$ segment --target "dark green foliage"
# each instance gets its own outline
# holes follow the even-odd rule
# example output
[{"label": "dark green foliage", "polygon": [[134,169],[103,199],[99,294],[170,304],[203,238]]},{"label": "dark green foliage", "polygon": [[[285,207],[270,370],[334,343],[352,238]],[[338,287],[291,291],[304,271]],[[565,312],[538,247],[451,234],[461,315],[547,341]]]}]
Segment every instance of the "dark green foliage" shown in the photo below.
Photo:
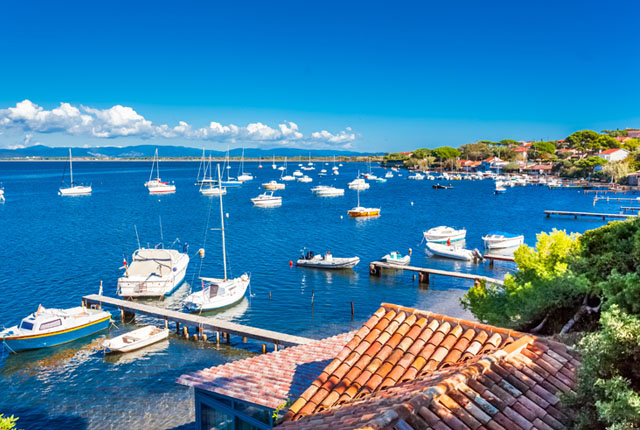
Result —
[{"label": "dark green foliage", "polygon": [[566,138],[565,141],[569,143],[571,147],[582,151],[589,152],[594,151],[598,149],[598,145],[596,142],[600,134],[594,131],[590,130],[584,130],[575,132]]},{"label": "dark green foliage", "polygon": [[432,150],[433,155],[437,157],[439,160],[443,160],[455,158],[460,157],[461,153],[457,149],[447,146],[436,148]]},{"label": "dark green foliage", "polygon": [[551,142],[536,142],[532,144],[532,148],[536,151],[540,153],[544,153],[551,154],[555,153],[556,148],[554,144]]},{"label": "dark green foliage", "polygon": [[467,144],[462,146],[458,149],[461,153],[462,158],[476,161],[481,160],[488,158],[492,156],[492,149],[490,145],[485,143],[480,142],[480,143],[471,144]]},{"label": "dark green foliage", "polygon": [[627,130],[623,130],[618,129],[614,130],[602,130],[602,133],[604,133],[612,137],[624,137],[628,136],[628,132]]},{"label": "dark green foliage", "polygon": [[426,148],[425,148],[414,150],[411,156],[413,158],[415,158],[419,160],[422,160],[432,155],[432,151],[431,150]]}]

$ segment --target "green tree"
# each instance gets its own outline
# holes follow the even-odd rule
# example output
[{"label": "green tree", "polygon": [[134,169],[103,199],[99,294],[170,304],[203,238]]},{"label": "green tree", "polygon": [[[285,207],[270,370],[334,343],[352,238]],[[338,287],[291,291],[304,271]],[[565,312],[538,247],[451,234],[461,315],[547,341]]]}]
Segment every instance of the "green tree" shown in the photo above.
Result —
[{"label": "green tree", "polygon": [[575,166],[580,169],[581,169],[584,176],[588,176],[592,174],[596,166],[601,166],[607,164],[607,160],[596,156],[586,158],[576,161]]},{"label": "green tree", "polygon": [[532,148],[536,151],[543,154],[554,154],[556,150],[555,146],[552,142],[548,142],[542,141],[540,142],[536,142],[532,144]]},{"label": "green tree", "polygon": [[497,145],[506,146],[520,146],[520,142],[517,141],[512,139],[503,139],[498,142],[497,141]]},{"label": "green tree", "polygon": [[612,137],[607,135],[600,135],[596,140],[596,145],[601,149],[619,148],[623,145],[618,141]]},{"label": "green tree", "polygon": [[432,150],[433,154],[440,160],[445,160],[460,157],[461,153],[457,149],[447,146],[436,148]]},{"label": "green tree", "polygon": [[415,158],[419,160],[423,160],[424,159],[432,154],[432,150],[425,148],[414,150],[411,156],[413,158]]},{"label": "green tree", "polygon": [[617,182],[621,179],[626,177],[630,172],[630,164],[628,161],[624,160],[620,161],[608,163],[603,167],[603,171],[613,182]]},{"label": "green tree", "polygon": [[632,152],[638,150],[640,147],[640,138],[631,138],[624,142],[623,145],[624,149],[628,149],[627,150]]},{"label": "green tree", "polygon": [[4,414],[0,414],[0,430],[12,430],[16,428],[16,423],[18,419],[18,417],[14,417],[13,415],[9,417],[6,417],[2,415]]},{"label": "green tree", "polygon": [[584,281],[567,272],[569,262],[579,251],[578,235],[570,235],[563,231],[553,230],[551,234],[543,233],[538,234],[536,247],[521,246],[513,253],[518,267],[518,271],[505,277],[503,286],[481,283],[474,286],[466,293],[461,302],[464,308],[470,310],[479,320],[496,325],[519,329],[530,329],[553,317],[562,325],[567,321],[558,315],[566,314],[566,308],[576,308],[585,292]]},{"label": "green tree", "polygon": [[628,136],[628,132],[627,130],[623,130],[618,129],[614,130],[602,130],[602,133],[604,133],[612,137],[626,137]]},{"label": "green tree", "polygon": [[501,169],[506,172],[515,172],[519,171],[520,167],[517,163],[513,162],[510,162],[503,166]]},{"label": "green tree", "polygon": [[583,130],[572,133],[564,140],[569,143],[571,147],[580,151],[588,153],[596,151],[600,149],[600,145],[597,141],[600,134],[594,131],[590,130]]},{"label": "green tree", "polygon": [[492,153],[491,146],[485,143],[480,143],[468,144],[464,145],[457,149],[460,151],[462,158],[476,161],[485,159],[491,157]]}]

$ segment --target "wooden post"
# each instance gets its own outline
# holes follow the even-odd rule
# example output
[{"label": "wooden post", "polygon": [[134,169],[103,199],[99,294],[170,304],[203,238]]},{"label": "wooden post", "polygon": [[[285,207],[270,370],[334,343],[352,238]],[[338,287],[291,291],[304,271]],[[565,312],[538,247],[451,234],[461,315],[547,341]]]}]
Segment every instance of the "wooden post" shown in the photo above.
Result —
[{"label": "wooden post", "polygon": [[124,310],[125,309],[121,308],[120,309],[121,322],[124,322]]},{"label": "wooden post", "polygon": [[490,267],[493,268],[494,266],[494,259],[489,259],[490,263]]},{"label": "wooden post", "polygon": [[351,302],[351,318],[353,321],[354,317],[354,304],[352,300]]},{"label": "wooden post", "polygon": [[247,343],[247,337],[243,337],[242,341],[243,339],[243,343]]},{"label": "wooden post", "polygon": [[269,291],[269,302],[271,299],[271,291]]},{"label": "wooden post", "polygon": [[195,342],[196,341],[198,340],[198,334],[197,330],[196,333],[195,332],[193,337]]},{"label": "wooden post", "polygon": [[230,334],[228,333],[226,333],[226,343],[228,344],[232,343],[230,341]]},{"label": "wooden post", "polygon": [[266,344],[262,344],[262,352],[263,354],[266,353]]},{"label": "wooden post", "polygon": [[313,306],[314,300],[314,293],[312,290],[311,305],[312,306]]},{"label": "wooden post", "polygon": [[219,346],[220,342],[220,332],[218,331],[216,331],[216,345]]},{"label": "wooden post", "polygon": [[176,322],[176,334],[179,334],[180,332],[180,324],[177,320]]},{"label": "wooden post", "polygon": [[168,329],[168,318],[165,317],[165,329]]},{"label": "wooden post", "polygon": [[278,350],[278,343],[274,343],[274,352],[277,352]]},{"label": "wooden post", "polygon": [[207,336],[206,334],[202,334],[202,338],[203,342],[207,342]]},{"label": "wooden post", "polygon": [[183,333],[186,339],[187,338],[188,340],[189,336],[188,327],[186,326],[184,326],[183,329]]},{"label": "wooden post", "polygon": [[430,274],[425,272],[419,272],[419,282],[424,284],[429,285],[430,279]]}]

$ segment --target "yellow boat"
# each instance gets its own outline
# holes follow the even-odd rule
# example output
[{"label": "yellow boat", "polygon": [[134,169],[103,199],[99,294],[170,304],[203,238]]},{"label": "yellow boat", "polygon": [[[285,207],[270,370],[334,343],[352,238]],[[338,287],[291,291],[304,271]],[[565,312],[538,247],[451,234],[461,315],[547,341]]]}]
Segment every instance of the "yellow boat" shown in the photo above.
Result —
[{"label": "yellow boat", "polygon": [[359,195],[359,188],[357,194],[358,198],[357,202],[357,206],[347,212],[352,217],[364,217],[379,216],[381,209],[379,208],[367,208],[360,206]]}]

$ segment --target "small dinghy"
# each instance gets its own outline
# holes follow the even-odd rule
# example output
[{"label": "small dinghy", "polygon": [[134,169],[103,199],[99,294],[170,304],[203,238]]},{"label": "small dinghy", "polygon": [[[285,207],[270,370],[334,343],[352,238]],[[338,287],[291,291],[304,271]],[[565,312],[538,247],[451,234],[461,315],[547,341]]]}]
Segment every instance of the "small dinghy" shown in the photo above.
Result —
[{"label": "small dinghy", "polygon": [[433,254],[442,257],[460,260],[469,261],[479,261],[483,259],[481,254],[476,249],[472,250],[461,248],[457,248],[453,246],[446,245],[434,243],[427,243],[426,246],[429,251]]},{"label": "small dinghy", "polygon": [[326,269],[350,269],[356,266],[360,261],[359,257],[335,258],[329,250],[326,255],[315,254],[311,251],[302,254],[300,259],[296,263],[297,266]]},{"label": "small dinghy", "polygon": [[446,226],[437,226],[439,227],[434,227],[428,230],[423,233],[424,237],[427,242],[442,243],[453,242],[457,241],[464,240],[466,236],[466,229],[457,230],[454,228]]},{"label": "small dinghy", "polygon": [[168,338],[169,333],[169,329],[161,329],[154,326],[150,325],[129,332],[114,338],[104,341],[102,345],[105,350],[105,353],[125,353],[139,349]]},{"label": "small dinghy", "polygon": [[491,232],[484,236],[482,238],[485,248],[492,249],[501,249],[515,247],[522,245],[524,242],[524,235],[519,235],[503,232]]},{"label": "small dinghy", "polygon": [[435,189],[453,189],[453,186],[451,185],[442,185],[438,183],[439,184],[432,185],[432,188]]},{"label": "small dinghy", "polygon": [[410,262],[410,256],[408,255],[403,256],[399,253],[395,251],[394,251],[382,257],[382,261],[393,264],[405,266],[409,264]]}]

